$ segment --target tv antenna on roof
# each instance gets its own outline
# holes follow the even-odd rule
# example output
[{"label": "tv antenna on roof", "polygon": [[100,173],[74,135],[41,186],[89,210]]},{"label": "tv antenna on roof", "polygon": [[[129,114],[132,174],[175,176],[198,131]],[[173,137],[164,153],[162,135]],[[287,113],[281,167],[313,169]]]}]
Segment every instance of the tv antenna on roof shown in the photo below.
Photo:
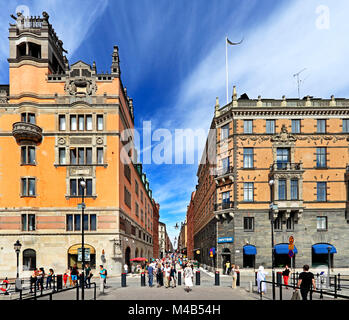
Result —
[{"label": "tv antenna on roof", "polygon": [[300,100],[300,85],[302,81],[303,83],[303,80],[300,80],[300,74],[306,70],[306,68],[304,68],[304,69],[297,73],[292,76],[297,78],[298,92],[298,96]]}]

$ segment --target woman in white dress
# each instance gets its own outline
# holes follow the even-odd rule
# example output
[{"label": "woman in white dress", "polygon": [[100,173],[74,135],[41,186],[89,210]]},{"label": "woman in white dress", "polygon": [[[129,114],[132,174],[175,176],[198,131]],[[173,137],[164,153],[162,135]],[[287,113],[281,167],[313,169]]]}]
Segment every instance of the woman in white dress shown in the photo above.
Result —
[{"label": "woman in white dress", "polygon": [[260,266],[257,273],[257,278],[258,292],[259,294],[261,290],[262,291],[262,294],[266,293],[266,283],[264,282],[261,285],[261,281],[264,281],[266,280],[266,274],[268,274],[264,271],[264,267],[262,266]]},{"label": "woman in white dress", "polygon": [[185,268],[184,271],[184,280],[186,288],[185,289],[188,293],[192,290],[191,288],[193,285],[193,271],[190,264],[188,263]]}]

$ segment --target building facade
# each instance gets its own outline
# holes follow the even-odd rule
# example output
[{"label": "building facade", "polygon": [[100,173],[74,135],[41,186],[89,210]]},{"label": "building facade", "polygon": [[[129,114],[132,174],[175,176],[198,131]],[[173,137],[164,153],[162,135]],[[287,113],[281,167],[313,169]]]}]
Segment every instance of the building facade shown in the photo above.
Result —
[{"label": "building facade", "polygon": [[155,258],[159,258],[159,217],[160,217],[159,213],[160,209],[160,205],[153,200],[152,202],[153,204],[153,224],[152,228],[153,234],[153,257]]},{"label": "building facade", "polygon": [[272,266],[272,226],[274,237],[274,266],[280,267],[291,263],[288,253],[288,242],[291,234],[295,240],[293,264],[297,267],[307,264],[314,266],[327,265],[329,254],[332,267],[348,267],[349,257],[348,173],[349,151],[348,137],[349,129],[349,99],[318,99],[307,96],[303,100],[282,98],[281,100],[263,99],[252,100],[245,94],[238,99],[235,86],[232,102],[221,108],[217,102],[214,121],[217,129],[217,173],[215,178],[217,185],[217,201],[215,207],[215,213],[218,227],[217,264],[220,269],[227,260],[240,266],[247,267]]},{"label": "building facade", "polygon": [[[0,253],[0,276],[16,274],[16,256],[12,245],[18,240],[22,243],[19,264],[20,276],[28,276],[35,267],[53,268],[56,273],[62,273],[70,266],[76,263],[81,266],[79,251],[81,247],[81,229],[84,228],[85,237],[86,259],[94,268],[100,264],[105,265],[111,275],[121,273],[122,266],[132,258],[141,255],[153,257],[153,205],[152,192],[141,164],[136,163],[137,155],[132,143],[133,137],[129,130],[134,128],[134,116],[133,103],[121,81],[118,46],[113,47],[110,73],[98,73],[95,61],[92,66],[82,61],[70,65],[65,55],[66,51],[50,23],[48,14],[43,11],[43,17],[28,18],[18,14],[16,22],[10,25],[9,32],[10,52],[9,61],[9,85],[0,86],[0,165],[2,182],[0,186],[0,235],[2,242]],[[81,212],[82,193],[84,193],[86,207],[83,222]],[[86,188],[82,189],[79,178],[85,178]]]},{"label": "building facade", "polygon": [[159,228],[158,226],[159,236],[158,238],[159,242],[159,258],[162,258],[166,256],[166,243],[167,237],[166,224],[159,222]]},{"label": "building facade", "polygon": [[187,253],[188,259],[193,259],[194,257],[194,204],[195,190],[191,195],[191,199],[189,204],[187,207],[186,219],[187,223]]}]

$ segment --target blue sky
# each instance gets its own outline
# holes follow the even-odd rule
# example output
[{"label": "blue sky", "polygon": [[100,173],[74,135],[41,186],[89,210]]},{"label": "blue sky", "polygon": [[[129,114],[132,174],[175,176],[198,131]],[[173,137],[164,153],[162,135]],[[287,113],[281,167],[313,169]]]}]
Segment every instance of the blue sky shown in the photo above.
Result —
[{"label": "blue sky", "polygon": [[[78,1],[34,0],[6,1],[0,0],[0,83],[8,83],[8,24],[19,6],[28,6],[31,15],[40,15],[43,10],[49,12],[50,20],[69,53],[68,57],[70,64],[80,59],[91,64],[96,61],[98,71],[109,72],[113,45],[119,46],[123,84],[127,87],[129,95],[134,99],[136,127],[141,129],[143,121],[152,121],[152,129],[165,128],[171,130],[186,128],[208,130],[213,115],[215,98],[219,96],[221,105],[225,103],[225,35],[233,41],[245,40],[241,46],[229,48],[229,97],[235,83],[239,95],[245,92],[253,99],[260,95],[265,98],[297,97],[297,86],[293,75],[304,68],[301,96],[310,95],[327,99],[333,94],[337,97],[348,97],[349,43],[348,39],[349,27],[347,20],[349,5],[347,0],[295,0],[291,1],[269,0],[185,0],[90,0]],[[167,224],[169,234],[172,239],[179,234],[173,227],[176,223],[184,220],[187,206],[196,184],[197,164],[170,165],[144,165],[155,200],[159,202],[161,220]],[[202,150],[199,146],[192,146],[196,154],[195,159],[200,159]]]}]

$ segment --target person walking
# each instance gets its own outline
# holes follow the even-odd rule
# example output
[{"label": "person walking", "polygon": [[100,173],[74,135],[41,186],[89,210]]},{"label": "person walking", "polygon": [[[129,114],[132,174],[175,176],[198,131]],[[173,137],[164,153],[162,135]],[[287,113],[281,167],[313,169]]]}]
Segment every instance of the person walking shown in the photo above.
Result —
[{"label": "person walking", "polygon": [[73,284],[73,286],[76,286],[77,285],[78,275],[78,269],[76,264],[75,263],[71,271],[71,277]]},{"label": "person walking", "polygon": [[165,274],[165,288],[168,288],[169,287],[170,279],[171,268],[170,267],[167,263],[166,266],[164,270]]},{"label": "person walking", "polygon": [[236,289],[237,274],[236,271],[235,266],[233,263],[231,267],[232,281],[232,288],[235,289]]},{"label": "person walking", "polygon": [[46,285],[46,289],[47,291],[49,285],[50,289],[52,289],[52,281],[54,274],[54,272],[52,268],[51,269],[50,267],[49,272],[47,276]]},{"label": "person walking", "polygon": [[125,262],[124,269],[124,271],[127,275],[128,273],[128,266]]},{"label": "person walking", "polygon": [[185,266],[184,271],[184,282],[186,287],[185,290],[188,294],[192,289],[190,288],[193,287],[193,270],[190,265],[189,263]]},{"label": "person walking", "polygon": [[30,293],[34,292],[33,291],[33,286],[34,284],[34,289],[37,284],[37,279],[38,269],[36,268],[33,272],[30,278]]},{"label": "person walking", "polygon": [[154,271],[153,264],[148,264],[148,268],[147,271],[148,275],[148,279],[149,287],[153,287],[153,277]]},{"label": "person walking", "polygon": [[163,280],[163,268],[161,263],[159,263],[158,266],[157,272],[159,280],[159,282],[158,287],[162,287],[164,285]]},{"label": "person walking", "polygon": [[92,276],[91,269],[89,263],[86,263],[85,268],[85,283],[88,288],[91,288],[91,284],[90,281]]},{"label": "person walking", "polygon": [[176,270],[174,264],[171,265],[170,274],[170,286],[172,282],[173,280],[172,288],[176,287]]},{"label": "person walking", "polygon": [[[290,270],[287,264],[285,267],[285,269],[282,273],[283,279],[285,285],[288,285],[289,278],[290,272]],[[286,289],[289,289],[287,286]]]},{"label": "person walking", "polygon": [[66,271],[63,276],[63,279],[64,287],[67,288],[67,281],[69,276]]},{"label": "person walking", "polygon": [[104,265],[100,265],[100,269],[99,273],[100,277],[100,294],[104,294],[105,282],[106,275],[106,271],[103,266]]},{"label": "person walking", "polygon": [[69,281],[69,285],[70,287],[73,286],[72,275],[72,268],[70,265],[67,271]]},{"label": "person walking", "polygon": [[257,277],[258,293],[261,293],[262,295],[266,293],[266,284],[265,282],[261,283],[261,282],[266,280],[266,274],[268,274],[264,271],[264,267],[262,266],[260,266],[257,273]]},{"label": "person walking", "polygon": [[313,272],[309,272],[309,265],[304,265],[303,267],[303,271],[299,275],[296,291],[300,288],[300,292],[303,300],[306,301],[307,299],[308,292],[310,291],[312,285],[314,290],[316,290],[316,286]]},{"label": "person walking", "polygon": [[226,274],[229,275],[230,274],[230,270],[231,264],[230,266],[230,261],[227,261],[226,264]]}]

